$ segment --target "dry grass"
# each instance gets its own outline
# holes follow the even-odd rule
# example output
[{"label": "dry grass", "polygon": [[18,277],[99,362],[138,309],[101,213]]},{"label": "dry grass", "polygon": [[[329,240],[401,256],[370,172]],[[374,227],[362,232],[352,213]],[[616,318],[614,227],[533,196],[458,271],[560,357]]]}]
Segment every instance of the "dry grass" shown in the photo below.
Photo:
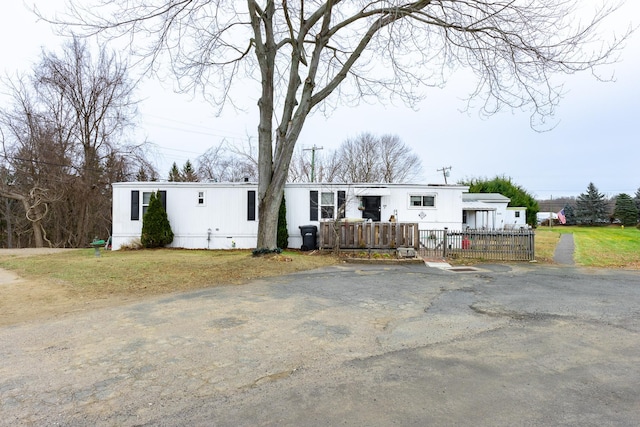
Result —
[{"label": "dry grass", "polygon": [[541,229],[537,229],[535,233],[535,256],[537,261],[544,262],[553,262],[553,258],[555,250],[560,238],[560,234]]},{"label": "dry grass", "polygon": [[250,251],[218,251],[166,249],[131,251],[103,251],[101,257],[94,257],[94,249],[81,249],[58,253],[27,255],[0,252],[0,268],[6,269],[0,289],[0,325],[13,323],[129,302],[143,297],[224,285],[238,285],[257,278],[281,275],[336,264],[338,259],[330,255],[311,254],[298,252],[286,252],[282,254],[259,257],[253,257]]},{"label": "dry grass", "polygon": [[145,295],[187,290],[227,284],[240,284],[256,278],[280,275],[334,264],[338,261],[333,256],[319,255],[310,255],[299,252],[286,252],[280,255],[253,257],[250,251],[218,251],[165,249],[130,251],[103,251],[100,257],[95,257],[93,248],[43,256],[0,258],[0,267],[13,271],[23,278],[32,280],[47,279],[70,287],[86,295],[101,296],[119,294]]}]

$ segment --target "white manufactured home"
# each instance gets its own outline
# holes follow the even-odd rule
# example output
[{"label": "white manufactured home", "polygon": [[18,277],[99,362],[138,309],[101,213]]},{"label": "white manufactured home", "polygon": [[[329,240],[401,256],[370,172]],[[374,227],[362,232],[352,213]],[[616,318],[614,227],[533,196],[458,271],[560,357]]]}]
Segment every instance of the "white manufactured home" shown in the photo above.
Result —
[{"label": "white manufactured home", "polygon": [[[467,186],[455,185],[388,184],[356,184],[290,183],[285,186],[289,248],[299,248],[304,244],[300,226],[319,225],[321,221],[340,219],[378,222],[383,221],[417,223],[422,230],[450,228],[459,230],[471,226],[463,221],[463,215],[469,220],[472,212],[486,211],[493,221],[482,226],[497,228],[500,215],[506,217],[508,198],[487,202],[483,199],[465,203]],[[175,235],[172,247],[211,249],[255,248],[258,228],[257,195],[258,187],[257,183],[153,182],[124,182],[113,184],[113,211],[112,248],[116,250],[138,239],[141,235],[143,215],[146,211],[151,193],[158,191]]]}]

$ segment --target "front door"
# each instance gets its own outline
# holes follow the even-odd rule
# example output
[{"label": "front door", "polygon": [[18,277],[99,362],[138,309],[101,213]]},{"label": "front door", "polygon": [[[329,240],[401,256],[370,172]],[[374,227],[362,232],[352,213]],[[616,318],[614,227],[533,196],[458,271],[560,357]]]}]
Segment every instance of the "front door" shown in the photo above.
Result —
[{"label": "front door", "polygon": [[381,222],[381,196],[362,196],[362,204],[364,208],[362,215],[362,218],[366,220],[370,219],[375,222]]}]

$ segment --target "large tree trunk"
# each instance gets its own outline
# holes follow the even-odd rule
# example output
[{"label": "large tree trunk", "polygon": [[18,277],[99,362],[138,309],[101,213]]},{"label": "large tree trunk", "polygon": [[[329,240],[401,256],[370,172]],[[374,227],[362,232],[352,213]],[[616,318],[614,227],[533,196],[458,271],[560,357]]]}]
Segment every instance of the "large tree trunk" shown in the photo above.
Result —
[{"label": "large tree trunk", "polygon": [[42,227],[41,216],[37,214],[37,219],[31,219],[28,214],[32,207],[29,202],[28,198],[23,195],[9,191],[4,191],[0,190],[0,194],[5,197],[10,199],[17,200],[21,202],[25,210],[25,214],[31,225],[33,233],[35,247],[40,248],[44,247],[44,240],[42,232]]}]

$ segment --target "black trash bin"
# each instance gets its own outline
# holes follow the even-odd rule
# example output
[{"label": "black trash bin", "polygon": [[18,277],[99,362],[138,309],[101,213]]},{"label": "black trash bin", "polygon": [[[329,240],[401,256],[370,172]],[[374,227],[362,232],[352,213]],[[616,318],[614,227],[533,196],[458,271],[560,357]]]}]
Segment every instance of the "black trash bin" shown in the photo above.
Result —
[{"label": "black trash bin", "polygon": [[305,251],[317,249],[317,226],[313,225],[306,225],[304,226],[299,226],[302,236],[302,243],[301,250]]}]

